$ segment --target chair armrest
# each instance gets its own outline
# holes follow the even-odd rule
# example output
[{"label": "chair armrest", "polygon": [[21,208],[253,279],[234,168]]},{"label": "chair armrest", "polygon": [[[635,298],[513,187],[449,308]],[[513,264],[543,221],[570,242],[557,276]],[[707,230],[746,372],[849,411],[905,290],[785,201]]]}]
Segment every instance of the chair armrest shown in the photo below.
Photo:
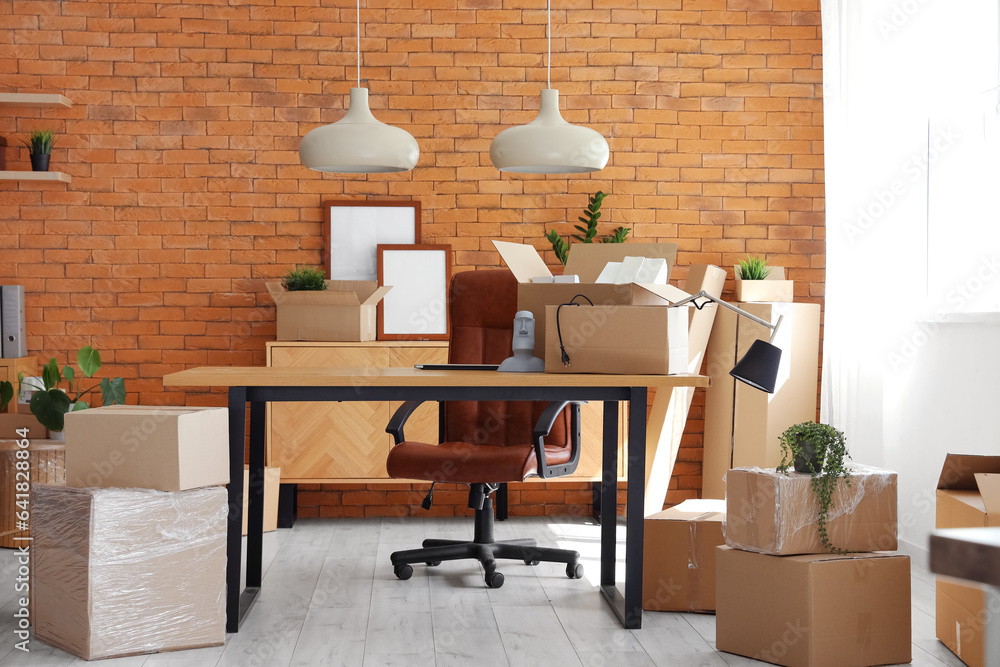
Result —
[{"label": "chair armrest", "polygon": [[385,430],[394,438],[394,444],[398,444],[405,440],[403,429],[405,423],[411,415],[424,401],[419,400],[405,401],[395,412],[392,416]]},{"label": "chair armrest", "polygon": [[[581,444],[581,430],[580,407],[583,401],[562,401],[549,403],[537,422],[533,432],[533,444],[535,449],[537,466],[539,477],[545,479],[572,474],[576,469],[579,463]],[[569,435],[571,448],[570,459],[567,463],[549,466],[545,457],[544,438],[549,434],[556,419],[567,405],[571,405],[571,423]]]}]

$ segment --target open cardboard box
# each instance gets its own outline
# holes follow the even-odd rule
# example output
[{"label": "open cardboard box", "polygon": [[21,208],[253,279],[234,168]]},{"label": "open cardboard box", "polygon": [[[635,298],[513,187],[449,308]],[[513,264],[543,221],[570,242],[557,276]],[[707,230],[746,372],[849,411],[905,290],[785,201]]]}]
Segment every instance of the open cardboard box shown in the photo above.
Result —
[{"label": "open cardboard box", "polygon": [[687,296],[684,292],[670,285],[658,284],[608,284],[595,282],[608,262],[622,262],[625,257],[639,256],[666,260],[668,278],[677,252],[677,243],[572,244],[563,275],[578,275],[580,283],[532,283],[533,278],[553,275],[534,246],[493,240],[495,247],[518,281],[518,310],[532,311],[535,320],[536,348],[540,350],[546,339],[545,307],[568,302],[577,294],[583,294],[596,305],[663,305]]},{"label": "open cardboard box", "polygon": [[785,268],[776,266],[772,267],[766,278],[762,280],[741,280],[740,275],[740,269],[736,266],[734,272],[736,288],[735,293],[737,302],[793,302],[793,280],[785,280]]},{"label": "open cardboard box", "polygon": [[377,281],[326,281],[327,291],[287,291],[280,282],[267,282],[266,286],[277,307],[277,341],[372,341],[376,339],[376,306],[389,291],[391,286],[379,287]]},{"label": "open cardboard box", "polygon": [[[937,486],[936,528],[1000,527],[1000,456],[947,454]],[[939,578],[936,587],[936,637],[970,667],[986,667],[983,620],[987,613],[985,593],[981,587],[963,585],[952,580]]]}]

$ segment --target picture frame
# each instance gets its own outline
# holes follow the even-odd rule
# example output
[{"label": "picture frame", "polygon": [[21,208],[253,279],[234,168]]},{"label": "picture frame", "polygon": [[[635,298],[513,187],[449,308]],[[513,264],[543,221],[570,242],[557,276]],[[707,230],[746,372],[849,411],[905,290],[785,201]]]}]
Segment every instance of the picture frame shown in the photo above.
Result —
[{"label": "picture frame", "polygon": [[323,253],[324,269],[329,280],[377,280],[377,245],[382,244],[419,244],[421,240],[421,206],[419,201],[359,200],[328,200],[323,202],[324,212],[323,236],[324,240]]},{"label": "picture frame", "polygon": [[448,340],[450,332],[448,318],[448,291],[450,283],[452,263],[451,246],[446,244],[379,244],[377,248],[377,265],[379,286],[392,285],[391,289],[379,303],[377,312],[378,340]]}]

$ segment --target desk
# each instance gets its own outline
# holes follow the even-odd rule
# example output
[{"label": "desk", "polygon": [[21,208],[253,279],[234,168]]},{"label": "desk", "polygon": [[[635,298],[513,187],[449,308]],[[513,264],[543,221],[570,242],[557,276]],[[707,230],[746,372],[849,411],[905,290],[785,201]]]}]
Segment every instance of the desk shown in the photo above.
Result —
[{"label": "desk", "polygon": [[930,540],[930,569],[932,573],[961,579],[986,586],[982,634],[984,638],[984,664],[993,666],[1000,665],[1000,528],[959,528],[955,529],[941,529],[932,533]]},{"label": "desk", "polygon": [[603,471],[600,498],[600,516],[616,517],[618,401],[629,402],[627,479],[641,482],[628,484],[626,500],[626,529],[624,595],[616,588],[615,521],[601,521],[601,590],[625,628],[641,628],[642,553],[646,455],[646,420],[647,388],[656,387],[657,402],[668,401],[672,388],[708,386],[708,378],[696,375],[589,375],[463,371],[430,371],[407,368],[320,368],[202,367],[164,375],[164,386],[203,387],[224,386],[229,388],[230,480],[242,481],[247,407],[250,403],[249,483],[246,588],[241,595],[242,525],[243,488],[241,483],[230,483],[227,552],[227,632],[236,632],[259,592],[262,576],[263,481],[265,442],[265,408],[269,401],[542,400],[603,400]]}]

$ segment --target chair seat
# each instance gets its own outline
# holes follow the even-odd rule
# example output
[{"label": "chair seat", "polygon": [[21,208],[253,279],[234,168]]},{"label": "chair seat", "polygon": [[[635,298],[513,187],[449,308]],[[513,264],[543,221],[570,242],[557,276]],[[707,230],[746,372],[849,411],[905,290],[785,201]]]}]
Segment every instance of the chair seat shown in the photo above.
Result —
[{"label": "chair seat", "polygon": [[[390,451],[387,461],[387,472],[391,478],[404,479],[417,479],[457,483],[498,482],[518,482],[538,473],[534,448],[529,445],[489,446],[479,446],[464,442],[448,442],[436,445],[410,441],[404,441],[394,446]],[[550,465],[563,464],[570,460],[570,449],[565,447],[546,447],[546,459]]]}]

